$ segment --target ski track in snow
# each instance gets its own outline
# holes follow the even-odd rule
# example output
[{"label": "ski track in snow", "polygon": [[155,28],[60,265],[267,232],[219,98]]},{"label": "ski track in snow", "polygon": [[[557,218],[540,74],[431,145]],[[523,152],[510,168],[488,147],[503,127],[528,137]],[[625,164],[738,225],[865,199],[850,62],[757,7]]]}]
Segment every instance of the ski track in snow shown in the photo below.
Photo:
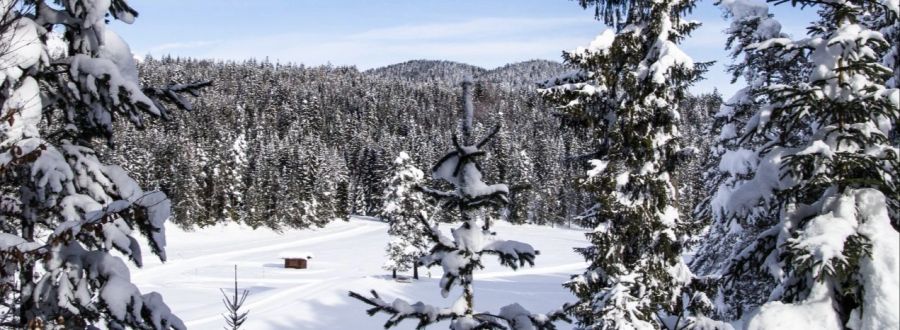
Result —
[{"label": "ski track in snow", "polygon": [[[193,258],[177,260],[171,260],[164,264],[155,267],[143,269],[135,273],[132,278],[136,280],[149,277],[158,276],[163,273],[181,272],[190,269],[198,268],[207,265],[220,263],[224,260],[228,259],[262,252],[277,251],[293,248],[307,246],[325,241],[337,239],[347,238],[384,229],[380,227],[368,225],[360,225],[362,226],[341,232],[319,236],[313,238],[297,241],[276,244],[259,247],[198,256]],[[227,278],[228,282],[233,281],[233,278]]]},{"label": "ski track in snow", "polygon": [[[265,229],[255,230],[233,224],[187,232],[168,226],[168,262],[162,263],[145,253],[146,266],[142,269],[132,269],[132,280],[144,292],[159,291],[168,304],[190,329],[221,329],[224,324],[221,287],[230,295],[233,287],[233,266],[238,265],[238,287],[252,291],[242,309],[249,312],[246,328],[251,329],[379,329],[387,319],[386,315],[368,316],[365,312],[368,306],[347,296],[348,290],[365,293],[374,288],[387,302],[399,297],[414,302],[419,300],[438,306],[449,306],[459,294],[458,287],[445,299],[440,296],[438,282],[441,275],[440,267],[420,268],[421,280],[410,283],[399,283],[389,279],[389,273],[380,268],[385,259],[384,248],[388,240],[386,223],[356,218],[348,222],[335,222],[323,228],[303,230],[290,230],[280,233]],[[476,273],[476,306],[478,310],[495,311],[507,304],[517,302],[537,313],[548,312],[575,298],[560,285],[572,274],[582,271],[586,265],[582,258],[572,251],[572,247],[586,244],[582,231],[545,227],[498,224],[497,231],[501,237],[531,243],[541,250],[534,267],[524,267],[516,271],[500,266],[492,256],[485,261],[486,268]],[[283,269],[278,254],[299,249],[314,253],[308,270]],[[396,329],[414,329],[416,321],[405,321]],[[429,328],[445,329],[447,324],[439,324]],[[569,329],[571,325],[560,323],[560,329]]]},{"label": "ski track in snow", "polygon": [[485,280],[490,279],[512,277],[530,275],[559,274],[561,273],[572,274],[585,269],[589,264],[585,262],[580,262],[548,267],[540,267],[540,264],[536,262],[535,267],[523,267],[515,270],[486,273],[480,274],[476,272],[474,276],[475,280]]},{"label": "ski track in snow", "polygon": [[[251,310],[259,312],[261,311],[265,311],[271,307],[276,306],[283,300],[299,293],[310,294],[314,291],[318,291],[323,290],[322,284],[327,281],[322,280],[320,281],[315,281],[304,285],[296,286],[254,301],[249,301],[241,308],[249,311]],[[213,314],[213,315],[185,322],[188,327],[194,328],[200,325],[212,322],[219,322],[223,319],[221,314]]]}]

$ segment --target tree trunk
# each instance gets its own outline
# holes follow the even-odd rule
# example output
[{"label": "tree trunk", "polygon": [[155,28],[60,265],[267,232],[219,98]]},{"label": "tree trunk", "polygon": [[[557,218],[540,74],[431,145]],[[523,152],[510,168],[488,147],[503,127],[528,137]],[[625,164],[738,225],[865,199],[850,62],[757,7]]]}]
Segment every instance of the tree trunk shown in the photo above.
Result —
[{"label": "tree trunk", "polygon": [[392,278],[396,279],[397,277],[397,273],[396,269],[393,269],[392,272]]},{"label": "tree trunk", "polygon": [[418,264],[416,263],[414,263],[413,268],[413,278],[417,280],[419,279],[418,266]]},{"label": "tree trunk", "polygon": [[472,138],[472,130],[474,113],[473,96],[473,92],[472,88],[473,82],[470,77],[467,77],[462,84],[463,90],[463,125],[462,129],[463,133],[463,145],[470,145],[473,143]]},{"label": "tree trunk", "polygon": [[[18,292],[20,301],[19,308],[19,324],[25,326],[29,321],[32,316],[29,312],[29,308],[33,303],[33,299],[31,294],[34,272],[34,264],[27,261],[21,264],[20,263],[19,283]],[[29,242],[34,242],[34,223],[26,219],[22,225],[22,238]]]}]

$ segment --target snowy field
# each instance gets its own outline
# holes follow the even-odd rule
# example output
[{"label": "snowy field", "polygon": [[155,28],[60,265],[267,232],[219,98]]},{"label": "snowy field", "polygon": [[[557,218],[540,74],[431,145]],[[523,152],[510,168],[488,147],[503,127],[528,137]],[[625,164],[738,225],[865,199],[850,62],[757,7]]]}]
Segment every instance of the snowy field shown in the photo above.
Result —
[{"label": "snowy field", "polygon": [[[142,270],[132,269],[133,282],[144,292],[159,291],[174,312],[182,318],[190,329],[222,329],[224,308],[219,289],[233,287],[233,267],[237,264],[239,287],[252,291],[243,308],[250,312],[245,329],[380,329],[388,316],[380,314],[370,318],[365,312],[368,305],[347,296],[349,290],[365,293],[374,288],[388,301],[401,297],[412,301],[421,300],[434,305],[449,306],[459,293],[458,288],[446,299],[441,298],[438,286],[441,268],[420,269],[422,280],[409,283],[400,283],[392,280],[389,273],[380,267],[385,259],[384,249],[387,241],[387,223],[357,218],[348,222],[336,221],[323,228],[311,230],[291,230],[280,233],[265,229],[253,230],[248,227],[227,225],[186,232],[173,226],[167,227],[169,261],[163,264],[149,255],[145,256],[146,265]],[[492,255],[484,263],[487,268],[476,273],[476,310],[497,312],[501,306],[517,302],[533,312],[548,312],[575,298],[560,284],[587,266],[571,247],[587,245],[582,231],[529,225],[517,226],[501,223],[495,227],[499,237],[527,242],[540,251],[535,267],[513,271],[501,266]],[[285,269],[279,256],[289,251],[308,252],[314,255],[307,270]],[[417,320],[407,320],[397,329],[413,329]],[[446,329],[446,323],[429,328]],[[559,329],[570,329],[570,325],[562,323]]]}]

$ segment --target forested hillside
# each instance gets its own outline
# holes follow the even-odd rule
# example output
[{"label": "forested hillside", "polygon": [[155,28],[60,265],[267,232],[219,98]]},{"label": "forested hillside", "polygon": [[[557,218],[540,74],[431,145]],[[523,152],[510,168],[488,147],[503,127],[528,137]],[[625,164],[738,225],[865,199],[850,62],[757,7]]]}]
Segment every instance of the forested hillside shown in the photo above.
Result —
[{"label": "forested hillside", "polygon": [[[478,1],[332,4],[320,1],[236,2],[144,2],[147,26],[115,32],[139,17],[129,0],[0,0],[0,329],[220,329],[287,329],[356,329],[448,326],[452,330],[617,329],[767,330],[771,329],[900,330],[900,59],[900,0],[722,0],[709,3],[693,0],[604,0],[505,2]],[[425,57],[464,61],[415,60],[363,71],[353,66],[308,66],[268,61],[268,57],[310,63],[351,63],[367,67]],[[479,66],[531,58],[554,59],[560,52],[562,63],[536,59],[488,69]],[[718,60],[731,79],[717,78],[716,67],[691,55]],[[187,56],[137,59],[133,50]],[[567,1],[586,10],[581,21],[562,8]],[[732,91],[694,96],[703,83]],[[718,46],[728,56],[707,57]]]},{"label": "forested hillside", "polygon": [[[272,228],[317,226],[350,214],[379,215],[389,166],[402,150],[411,154],[414,166],[427,170],[443,151],[458,125],[460,97],[458,83],[468,75],[475,78],[476,132],[480,133],[498,122],[504,127],[482,164],[512,186],[509,209],[502,214],[514,223],[577,224],[578,216],[591,202],[578,185],[567,184],[579,178],[589,167],[591,136],[579,130],[561,130],[557,113],[534,92],[538,82],[568,71],[559,62],[533,61],[512,64],[492,70],[446,61],[413,61],[361,72],[353,67],[309,67],[253,61],[239,63],[150,57],[138,65],[145,85],[162,85],[193,80],[214,81],[191,111],[174,114],[169,120],[141,131],[124,126],[112,152],[147,187],[159,187],[175,200],[175,222],[184,225],[237,221]],[[691,98],[682,117],[685,143],[701,150],[707,148],[710,119],[720,103],[718,95]],[[697,198],[693,186],[705,161],[705,152],[698,152],[679,176],[684,210],[690,210]]]}]

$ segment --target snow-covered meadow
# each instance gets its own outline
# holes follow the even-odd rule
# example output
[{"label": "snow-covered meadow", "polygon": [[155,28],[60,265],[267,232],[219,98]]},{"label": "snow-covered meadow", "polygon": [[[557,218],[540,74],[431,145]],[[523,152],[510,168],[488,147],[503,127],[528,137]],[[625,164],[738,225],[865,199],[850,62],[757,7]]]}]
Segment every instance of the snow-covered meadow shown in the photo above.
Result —
[{"label": "snow-covered meadow", "polygon": [[[348,222],[336,221],[321,229],[275,231],[228,224],[186,232],[174,226],[167,226],[169,261],[163,264],[149,255],[145,256],[146,264],[143,269],[132,268],[132,280],[143,292],[156,291],[162,294],[168,304],[190,329],[221,329],[224,324],[221,288],[228,290],[233,286],[233,267],[237,264],[239,288],[251,290],[243,309],[250,312],[245,328],[250,329],[363,329],[380,328],[388,316],[380,314],[370,318],[365,312],[368,306],[348,296],[350,289],[362,293],[375,288],[388,302],[398,297],[413,301],[423,300],[431,304],[449,306],[455,298],[454,293],[447,299],[441,298],[438,284],[441,274],[440,266],[421,270],[422,280],[403,283],[392,280],[389,272],[380,268],[386,259],[384,248],[389,239],[386,223],[364,218],[354,218]],[[572,247],[587,245],[582,231],[570,229],[528,225],[516,226],[499,222],[495,227],[499,237],[528,242],[541,252],[534,266],[513,271],[499,265],[494,257],[487,257],[485,270],[475,273],[476,308],[495,312],[502,306],[516,302],[534,312],[547,312],[573,300],[571,293],[560,285],[571,275],[582,271],[586,265],[581,257],[572,251]],[[308,270],[284,269],[281,256],[294,251],[313,254]],[[398,329],[415,328],[416,320],[407,320]],[[562,323],[559,329],[569,329],[570,325]],[[445,324],[433,328],[445,328]]]}]

